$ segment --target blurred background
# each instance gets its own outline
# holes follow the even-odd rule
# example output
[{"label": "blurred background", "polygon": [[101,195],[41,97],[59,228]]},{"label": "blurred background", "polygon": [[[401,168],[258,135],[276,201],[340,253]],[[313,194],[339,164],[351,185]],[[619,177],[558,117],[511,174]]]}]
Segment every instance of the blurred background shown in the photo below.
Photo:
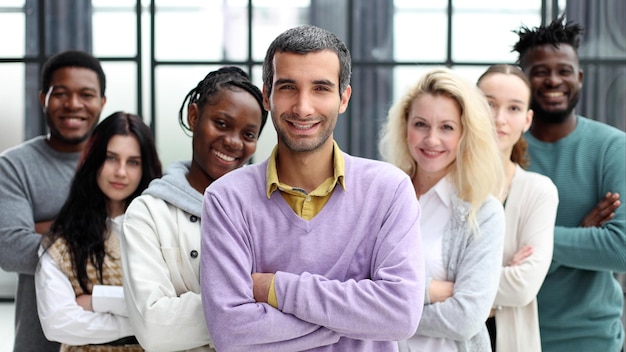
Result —
[{"label": "blurred background", "polygon": [[[582,97],[576,112],[626,130],[626,0],[431,0],[427,1],[405,0],[1,0],[0,5],[0,94],[2,105],[0,112],[0,151],[47,132],[38,99],[40,68],[49,55],[68,49],[81,49],[92,53],[102,61],[107,78],[107,102],[102,118],[119,109],[140,114],[153,129],[161,159],[165,167],[175,160],[191,158],[191,140],[178,125],[178,111],[185,96],[208,72],[224,65],[237,65],[250,73],[255,83],[261,86],[261,67],[266,49],[275,36],[288,28],[305,23],[317,25],[334,32],[349,45],[353,60],[353,94],[348,110],[338,121],[334,137],[345,152],[364,157],[379,158],[376,148],[379,128],[392,101],[431,67],[444,65],[454,69],[473,82],[492,63],[515,63],[518,55],[510,51],[518,36],[512,32],[522,26],[533,27],[549,22],[564,12],[569,19],[580,23],[587,29],[579,53],[585,76]],[[267,158],[277,139],[270,123],[262,135],[253,163]],[[11,302],[14,294],[16,275],[0,271],[0,300]],[[4,340],[6,330],[3,324],[0,328],[0,340]],[[0,311],[5,321],[8,313]]]}]

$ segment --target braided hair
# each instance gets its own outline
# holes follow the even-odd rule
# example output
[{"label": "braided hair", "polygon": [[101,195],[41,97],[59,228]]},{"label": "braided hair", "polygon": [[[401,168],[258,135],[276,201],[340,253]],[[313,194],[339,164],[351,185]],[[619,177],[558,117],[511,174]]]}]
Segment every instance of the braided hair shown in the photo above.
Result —
[{"label": "braided hair", "polygon": [[235,91],[243,90],[251,94],[259,104],[262,114],[261,132],[267,120],[268,112],[264,109],[262,93],[259,88],[250,81],[248,74],[239,68],[234,66],[226,66],[214,71],[208,73],[204,79],[194,88],[187,94],[179,110],[179,123],[182,128],[187,131],[191,131],[190,125],[186,124],[183,115],[186,103],[187,109],[192,104],[196,104],[201,112],[205,105],[214,105],[218,103],[218,97],[220,92],[224,89]]},{"label": "braided hair", "polygon": [[550,44],[557,48],[561,44],[566,44],[570,45],[577,51],[580,44],[580,36],[584,31],[583,27],[579,24],[571,21],[565,21],[565,14],[554,20],[547,26],[540,26],[533,29],[523,26],[518,30],[513,32],[519,35],[519,40],[514,46],[512,51],[516,51],[520,54],[516,63],[521,63],[521,59],[529,49],[541,45]]}]

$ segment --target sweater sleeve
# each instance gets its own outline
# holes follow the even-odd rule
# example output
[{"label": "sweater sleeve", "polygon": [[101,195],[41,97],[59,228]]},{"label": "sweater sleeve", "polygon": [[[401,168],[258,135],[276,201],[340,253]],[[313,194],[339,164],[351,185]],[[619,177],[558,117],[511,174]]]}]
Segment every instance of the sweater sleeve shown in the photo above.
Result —
[{"label": "sweater sleeve", "polygon": [[[513,266],[505,265],[502,270],[498,291],[494,304],[498,306],[506,306],[523,307],[530,303],[536,296],[542,284],[551,262],[553,248],[554,226],[558,202],[558,192],[555,185],[546,177],[534,177],[527,180],[523,192],[522,198],[523,202],[517,205],[519,212],[515,221],[518,233],[507,234],[506,240],[518,244],[517,251],[522,246],[532,246],[533,254],[518,265]],[[511,198],[506,204],[510,205]]]},{"label": "sweater sleeve", "polygon": [[622,133],[618,137],[611,139],[603,155],[598,155],[602,162],[600,163],[598,192],[596,202],[589,205],[587,212],[591,211],[607,192],[619,193],[621,204],[616,210],[614,218],[609,221],[601,227],[572,227],[556,226],[554,236],[553,266],[560,265],[586,270],[601,271],[626,272],[626,207],[626,134]]},{"label": "sweater sleeve", "polygon": [[26,191],[26,187],[20,178],[21,172],[9,157],[0,156],[0,266],[4,271],[33,275],[38,262],[37,250],[41,240],[41,235],[35,232],[35,223],[33,217],[34,211]]},{"label": "sweater sleeve", "polygon": [[167,237],[187,233],[173,225],[176,221],[169,218],[176,216],[168,212],[166,203],[149,196],[142,196],[135,199],[128,208],[125,217],[121,239],[123,268],[124,269],[123,284],[129,317],[135,328],[135,334],[142,347],[151,351],[169,351],[189,349],[209,344],[211,340],[204,321],[200,294],[192,291],[178,293],[170,278],[178,273],[172,273],[166,262],[166,257],[176,262],[177,250],[161,243],[161,236]]},{"label": "sweater sleeve", "polygon": [[[477,223],[480,230],[480,235],[471,235],[465,248],[460,250],[459,258],[452,257],[451,261],[457,264],[457,273],[453,295],[444,301],[424,306],[423,314],[417,330],[417,334],[433,337],[453,339],[459,341],[468,340],[480,332],[484,327],[496,294],[500,275],[503,249],[504,227],[504,215],[502,207],[495,198],[492,198],[481,207],[477,215]],[[463,232],[454,235],[467,235]]]}]

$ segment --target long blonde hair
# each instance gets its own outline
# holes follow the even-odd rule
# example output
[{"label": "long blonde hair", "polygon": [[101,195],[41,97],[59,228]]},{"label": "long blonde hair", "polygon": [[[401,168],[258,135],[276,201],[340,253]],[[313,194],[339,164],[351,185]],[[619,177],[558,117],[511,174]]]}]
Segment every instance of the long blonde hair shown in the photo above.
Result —
[{"label": "long blonde hair", "polygon": [[423,94],[440,95],[454,99],[460,105],[462,132],[455,161],[449,166],[447,174],[456,188],[460,198],[470,204],[469,220],[474,224],[476,212],[489,195],[499,195],[502,190],[502,183],[504,175],[492,114],[486,99],[479,89],[449,69],[445,68],[435,68],[428,72],[397,101],[389,110],[386,122],[382,129],[379,144],[379,150],[383,159],[395,165],[412,177],[417,173],[417,163],[410,154],[407,139],[407,125],[408,113],[413,102]]}]

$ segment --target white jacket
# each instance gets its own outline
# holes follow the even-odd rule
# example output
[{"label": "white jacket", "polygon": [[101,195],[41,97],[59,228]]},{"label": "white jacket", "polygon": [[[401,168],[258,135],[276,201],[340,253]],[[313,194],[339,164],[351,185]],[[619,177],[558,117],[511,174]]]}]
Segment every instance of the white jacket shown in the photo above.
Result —
[{"label": "white jacket", "polygon": [[[170,168],[162,179],[154,181],[143,195],[135,199],[127,209],[123,227],[122,250],[124,289],[128,312],[136,336],[142,347],[148,351],[213,351],[209,334],[204,318],[200,294],[199,273],[200,249],[200,217],[160,198],[169,198],[174,202],[186,202],[187,208],[194,213],[200,214],[202,195],[189,186],[185,178],[187,165],[179,163]],[[164,194],[166,197],[157,197],[151,194]]]}]

